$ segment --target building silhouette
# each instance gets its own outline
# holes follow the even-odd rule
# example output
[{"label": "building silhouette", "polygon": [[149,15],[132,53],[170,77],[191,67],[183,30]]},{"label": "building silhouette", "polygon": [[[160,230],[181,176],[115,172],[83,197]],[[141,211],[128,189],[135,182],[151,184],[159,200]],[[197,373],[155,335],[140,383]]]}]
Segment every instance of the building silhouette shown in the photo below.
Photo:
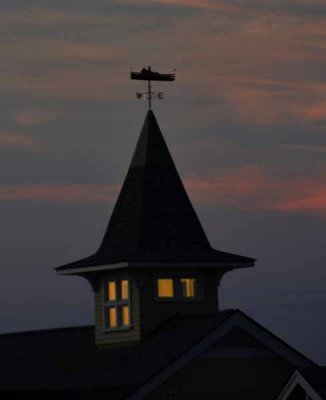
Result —
[{"label": "building silhouette", "polygon": [[326,370],[313,362],[239,310],[221,310],[218,301],[218,287],[224,274],[235,269],[253,267],[256,261],[252,258],[228,253],[212,248],[188,197],[153,113],[149,109],[130,166],[101,244],[97,252],[89,257],[56,268],[58,275],[76,275],[87,279],[94,293],[95,325],[79,327],[34,331],[0,335],[0,398],[45,398],[51,394],[64,399],[191,399],[317,399],[326,399]]}]

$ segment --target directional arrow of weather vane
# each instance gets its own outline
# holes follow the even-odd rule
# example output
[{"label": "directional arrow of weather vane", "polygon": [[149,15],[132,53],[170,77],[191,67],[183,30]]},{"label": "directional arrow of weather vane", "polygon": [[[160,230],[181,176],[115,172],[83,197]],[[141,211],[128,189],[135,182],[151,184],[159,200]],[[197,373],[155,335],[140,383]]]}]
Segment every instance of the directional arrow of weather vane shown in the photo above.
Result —
[{"label": "directional arrow of weather vane", "polygon": [[139,72],[131,72],[130,78],[134,80],[144,80],[148,82],[148,90],[145,92],[137,92],[136,95],[138,99],[143,99],[148,100],[148,106],[151,110],[152,100],[154,98],[163,99],[164,95],[163,92],[158,92],[156,93],[152,91],[151,86],[151,81],[175,81],[175,74],[162,74],[151,70],[151,66],[148,66],[148,69],[144,68]]}]

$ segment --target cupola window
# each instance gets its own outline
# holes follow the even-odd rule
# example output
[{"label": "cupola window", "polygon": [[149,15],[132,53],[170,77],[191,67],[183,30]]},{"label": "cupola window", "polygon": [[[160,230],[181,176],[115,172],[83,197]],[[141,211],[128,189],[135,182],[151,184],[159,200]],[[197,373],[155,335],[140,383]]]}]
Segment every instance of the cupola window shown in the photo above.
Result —
[{"label": "cupola window", "polygon": [[169,279],[163,278],[165,279],[158,279],[157,286],[158,284],[158,297],[161,298],[173,298],[174,296],[174,281],[173,279]]},{"label": "cupola window", "polygon": [[157,299],[162,300],[169,300],[182,301],[194,299],[198,298],[197,287],[197,279],[193,277],[179,277],[169,278],[163,277],[165,278],[158,278],[156,282],[157,290],[156,295]]},{"label": "cupola window", "polygon": [[106,280],[105,291],[104,309],[105,317],[106,329],[117,329],[126,328],[130,326],[130,299],[129,284],[129,280],[125,278],[117,278],[113,279]]}]

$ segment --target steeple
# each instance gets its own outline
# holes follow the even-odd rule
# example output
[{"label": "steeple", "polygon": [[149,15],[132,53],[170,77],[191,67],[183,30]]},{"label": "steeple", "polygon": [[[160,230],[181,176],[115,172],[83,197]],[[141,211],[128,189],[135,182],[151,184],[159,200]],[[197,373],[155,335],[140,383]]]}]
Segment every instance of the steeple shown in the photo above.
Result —
[{"label": "steeple", "polygon": [[101,244],[97,252],[89,257],[57,268],[57,271],[72,273],[74,268],[81,272],[84,267],[90,272],[92,267],[122,262],[208,262],[228,264],[233,268],[235,263],[248,265],[253,263],[254,259],[215,250],[211,247],[205,233],[189,199],[166,144],[153,112],[148,110],[130,166],[110,219],[108,226]]},{"label": "steeple", "polygon": [[127,258],[131,260],[150,260],[154,261],[186,257],[191,253],[201,252],[210,249],[209,243],[185,190],[156,120],[152,111],[148,111],[128,172],[99,251],[107,259],[115,258],[124,262]]},{"label": "steeple", "polygon": [[63,266],[56,268],[58,275],[77,275],[85,277],[91,284],[94,291],[95,303],[95,339],[98,346],[137,342],[142,340],[155,329],[175,315],[192,315],[205,317],[219,312],[217,287],[223,275],[230,270],[254,266],[255,259],[219,251],[212,248],[188,197],[153,113],[150,109],[146,116],[131,163],[99,249],[91,256]]}]

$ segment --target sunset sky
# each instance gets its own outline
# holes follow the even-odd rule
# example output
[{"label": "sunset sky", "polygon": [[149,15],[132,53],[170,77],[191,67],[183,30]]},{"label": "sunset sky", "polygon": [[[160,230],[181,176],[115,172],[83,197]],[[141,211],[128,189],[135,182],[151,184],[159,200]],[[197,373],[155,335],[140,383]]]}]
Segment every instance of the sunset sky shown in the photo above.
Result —
[{"label": "sunset sky", "polygon": [[326,116],[326,0],[63,0],[2,0],[0,7],[0,115],[0,179],[1,251],[0,332],[88,324],[93,323],[93,298],[88,282],[76,277],[56,277],[54,267],[91,255],[98,248],[127,169],[146,113],[146,103],[136,99],[135,92],[145,89],[144,83],[129,80],[129,72],[149,65],[161,72],[176,72],[176,82],[155,84],[154,89],[165,92],[165,100],[154,102],[154,112],[190,197],[213,248],[259,259],[255,268],[228,273],[221,283],[220,300],[222,308],[239,308],[315,361],[326,364]]}]

